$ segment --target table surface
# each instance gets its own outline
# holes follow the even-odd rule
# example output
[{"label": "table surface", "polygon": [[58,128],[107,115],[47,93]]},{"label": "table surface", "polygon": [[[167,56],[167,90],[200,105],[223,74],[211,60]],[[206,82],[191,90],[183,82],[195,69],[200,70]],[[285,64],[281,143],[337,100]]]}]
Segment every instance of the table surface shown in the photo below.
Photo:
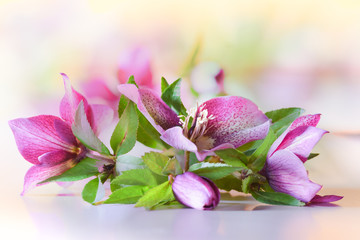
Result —
[{"label": "table surface", "polygon": [[55,193],[45,193],[48,189],[44,189],[44,193],[38,191],[22,197],[17,193],[3,199],[1,206],[0,227],[2,236],[10,236],[2,239],[151,239],[275,239],[360,239],[360,189],[323,189],[322,194],[338,194],[346,196],[337,205],[300,207],[280,206],[274,206],[258,203],[250,196],[224,193],[220,205],[214,211],[202,211],[185,208],[181,209],[168,209],[149,211],[142,208],[136,208],[132,205],[122,205],[118,204],[93,206],[83,201],[78,191],[58,188]]}]

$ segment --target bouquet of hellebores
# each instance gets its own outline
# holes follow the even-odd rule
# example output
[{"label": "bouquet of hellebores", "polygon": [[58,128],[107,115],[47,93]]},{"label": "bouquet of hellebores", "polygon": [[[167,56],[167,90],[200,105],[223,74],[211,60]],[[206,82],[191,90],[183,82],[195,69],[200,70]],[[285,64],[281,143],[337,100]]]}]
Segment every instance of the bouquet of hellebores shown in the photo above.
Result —
[{"label": "bouquet of hellebores", "polygon": [[[301,206],[317,203],[326,203],[336,201],[343,197],[333,195],[321,196],[317,194],[322,186],[310,180],[304,163],[318,155],[311,150],[327,131],[316,127],[320,119],[320,114],[302,115],[303,110],[299,108],[286,108],[263,113],[251,100],[238,96],[227,96],[223,90],[223,70],[214,75],[214,80],[221,89],[214,98],[198,103],[189,109],[185,108],[180,96],[181,78],[169,84],[165,78],[161,78],[161,92],[157,93],[149,84],[143,84],[132,76],[118,85],[118,93],[113,94],[118,106],[114,117],[113,105],[93,105],[81,94],[73,89],[67,76],[62,74],[65,87],[65,95],[60,103],[60,117],[47,115],[16,119],[9,121],[19,150],[23,157],[33,165],[26,173],[22,195],[35,187],[52,182],[63,183],[89,179],[82,192],[83,199],[92,204],[132,204],[149,209],[184,206],[201,210],[212,210],[222,201],[220,191],[229,191],[234,190],[251,195],[260,202],[269,204]],[[99,139],[99,133],[113,121],[118,121],[108,143]],[[138,157],[128,154],[138,142],[146,146],[151,150]],[[192,88],[190,92],[195,94],[196,90]]]}]

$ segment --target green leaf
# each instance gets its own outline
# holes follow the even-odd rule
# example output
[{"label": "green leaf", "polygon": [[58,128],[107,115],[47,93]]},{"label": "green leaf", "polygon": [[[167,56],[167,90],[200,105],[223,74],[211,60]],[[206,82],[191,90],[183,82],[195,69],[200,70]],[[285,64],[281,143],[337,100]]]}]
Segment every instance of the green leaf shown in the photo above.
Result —
[{"label": "green leaf", "polygon": [[150,208],[157,205],[158,204],[164,202],[168,202],[174,200],[174,197],[170,183],[167,181],[147,191],[144,196],[141,197],[136,204],[135,207],[145,207]]},{"label": "green leaf", "polygon": [[105,190],[99,178],[97,176],[96,178],[88,182],[85,186],[82,192],[82,199],[89,203],[94,203],[100,201],[105,195]]},{"label": "green leaf", "polygon": [[118,189],[112,193],[109,197],[104,203],[107,204],[119,203],[122,204],[135,204],[145,193],[145,192],[149,190],[151,188],[148,186],[128,186],[130,187],[126,187]]},{"label": "green leaf", "polygon": [[72,127],[72,131],[73,133],[80,142],[88,148],[95,151],[106,155],[110,155],[110,153],[106,146],[103,144],[95,134],[90,125],[87,118],[86,113],[85,115],[84,103],[81,101],[79,104],[77,109],[75,115],[74,121]]},{"label": "green leaf", "polygon": [[135,85],[138,89],[139,87],[135,81],[134,77],[132,74],[129,78],[127,83],[130,84],[132,84]]},{"label": "green leaf", "polygon": [[320,154],[318,153],[311,153],[307,159],[308,160],[309,160],[318,156]]},{"label": "green leaf", "polygon": [[268,118],[272,119],[272,124],[271,128],[274,132],[277,137],[281,135],[295,119],[299,117],[304,111],[303,109],[299,108],[285,108],[268,112],[264,113]]},{"label": "green leaf", "polygon": [[112,180],[111,184],[120,186],[123,185],[131,185],[152,186],[156,186],[157,184],[157,180],[150,170],[148,169],[133,169],[131,170],[125,171],[119,176],[118,176]]},{"label": "green leaf", "polygon": [[241,192],[242,190],[242,181],[232,175],[229,175],[217,180],[214,180],[215,185],[220,189],[227,191],[235,190]]},{"label": "green leaf", "polygon": [[200,176],[206,177],[212,180],[215,180],[220,179],[236,171],[244,169],[240,167],[233,167],[229,165],[221,163],[217,163],[201,162],[202,163],[197,163],[190,166],[189,171],[193,172]]},{"label": "green leaf", "polygon": [[161,92],[163,93],[169,86],[168,82],[167,81],[163,76],[161,79]]},{"label": "green leaf", "polygon": [[137,114],[136,109],[133,102],[129,102],[120,119],[111,137],[110,144],[116,155],[117,156],[124,154],[130,151],[135,145],[138,126],[139,123]]},{"label": "green leaf", "polygon": [[276,137],[272,130],[270,128],[268,134],[266,137],[263,142],[257,149],[250,157],[249,162],[250,164],[248,165],[250,169],[251,169],[255,172],[256,172],[260,171],[263,167],[266,161],[267,154],[271,146],[276,139]]},{"label": "green leaf", "polygon": [[170,148],[167,144],[160,139],[160,134],[150,123],[143,115],[139,110],[137,110],[139,121],[139,125],[137,135],[137,141],[151,148],[158,149],[162,150],[166,148]]},{"label": "green leaf", "polygon": [[142,158],[144,162],[148,167],[149,169],[155,173],[160,175],[164,175],[163,172],[163,170],[167,163],[169,159],[169,157],[160,153],[156,152],[148,152],[150,153],[145,153],[145,154]]},{"label": "green leaf", "polygon": [[121,172],[130,170],[135,169],[141,169],[145,167],[143,160],[141,158],[129,155],[122,155],[116,158],[116,171],[120,174]]},{"label": "green leaf", "polygon": [[246,165],[248,162],[247,156],[243,153],[235,149],[229,148],[227,149],[226,149],[215,151],[216,155],[217,155],[227,164],[236,167],[242,167],[246,168]]},{"label": "green leaf", "polygon": [[97,161],[97,160],[89,158],[84,158],[86,159],[83,159],[77,164],[73,167],[63,173],[63,174],[49,178],[44,181],[43,181],[38,184],[42,183],[54,181],[65,182],[82,180],[98,174],[98,169],[95,165]]},{"label": "green leaf", "polygon": [[303,206],[306,204],[299,200],[285,193],[273,192],[252,191],[251,191],[252,196],[258,201],[263,203],[275,205],[284,205],[299,206]]},{"label": "green leaf", "polygon": [[178,79],[175,81],[167,87],[164,91],[161,96],[161,98],[169,107],[173,108],[178,115],[182,115],[186,116],[186,109],[183,104],[181,100],[180,95],[181,79]]},{"label": "green leaf", "polygon": [[118,106],[118,116],[120,119],[125,109],[130,101],[127,97],[124,96],[126,95],[121,95],[120,98]]},{"label": "green leaf", "polygon": [[183,173],[183,171],[181,167],[179,162],[178,161],[175,157],[171,158],[170,158],[163,169],[162,172],[163,175],[168,175],[170,174],[175,175],[175,176]]},{"label": "green leaf", "polygon": [[251,185],[254,183],[258,182],[259,179],[252,175],[249,176],[242,180],[242,184],[241,186],[242,192],[247,193],[249,193],[251,188]]}]

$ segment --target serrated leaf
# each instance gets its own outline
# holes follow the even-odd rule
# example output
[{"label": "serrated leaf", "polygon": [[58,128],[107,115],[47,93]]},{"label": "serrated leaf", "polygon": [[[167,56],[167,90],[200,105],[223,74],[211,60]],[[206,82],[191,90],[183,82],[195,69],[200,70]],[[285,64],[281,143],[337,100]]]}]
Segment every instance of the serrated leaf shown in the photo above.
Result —
[{"label": "serrated leaf", "polygon": [[249,162],[250,164],[248,165],[250,169],[256,172],[260,171],[263,167],[266,161],[267,154],[271,146],[276,139],[276,137],[272,130],[270,128],[268,134],[266,137],[263,142],[251,156],[250,155]]},{"label": "serrated leaf", "polygon": [[252,191],[251,191],[252,196],[258,201],[263,203],[275,205],[283,205],[300,206],[304,206],[305,204],[299,200],[285,193],[273,192]]},{"label": "serrated leaf", "polygon": [[122,155],[116,158],[116,170],[119,174],[124,171],[127,171],[133,169],[141,169],[145,167],[143,160],[141,158],[129,155]]},{"label": "serrated leaf", "polygon": [[248,162],[247,156],[243,153],[235,149],[229,148],[227,149],[226,149],[215,151],[216,155],[217,155],[227,164],[236,167],[242,167],[246,168],[246,165]]},{"label": "serrated leaf", "polygon": [[73,167],[62,174],[60,175],[49,178],[44,181],[43,181],[38,184],[42,183],[54,181],[65,182],[82,180],[98,174],[98,169],[95,165],[97,161],[97,160],[89,158],[84,158],[86,159],[83,159],[77,164]]},{"label": "serrated leaf", "polygon": [[96,178],[90,181],[85,185],[83,190],[82,193],[82,199],[89,203],[94,203],[100,201],[105,195],[105,189],[102,184],[99,178],[97,176]]},{"label": "serrated leaf", "polygon": [[103,202],[106,204],[111,204],[115,203],[126,204],[135,204],[139,199],[141,197],[145,194],[145,192],[149,190],[151,188],[148,186],[128,186],[130,187],[126,187],[118,189],[112,193],[106,201]]},{"label": "serrated leaf", "polygon": [[215,185],[220,189],[227,191],[235,190],[241,192],[242,190],[242,181],[232,175],[229,175],[217,180],[214,180]]},{"label": "serrated leaf", "polygon": [[73,133],[80,142],[88,148],[97,152],[107,155],[111,154],[110,153],[106,146],[103,144],[95,134],[88,121],[84,108],[84,103],[81,101],[79,104],[75,114],[74,121],[72,127],[72,131]]},{"label": "serrated leaf", "polygon": [[181,79],[178,79],[175,81],[167,87],[164,91],[161,96],[161,99],[179,115],[183,115],[186,116],[186,109],[183,104],[180,97]]},{"label": "serrated leaf", "polygon": [[165,182],[163,183],[153,188],[152,188],[145,193],[145,195],[140,198],[136,204],[135,207],[145,207],[150,208],[159,204],[159,203],[166,202],[174,200],[174,196],[172,190],[172,188],[169,182]]},{"label": "serrated leaf", "polygon": [[295,119],[299,117],[304,111],[303,109],[299,108],[282,108],[284,109],[280,109],[272,111],[266,112],[265,114],[268,118],[272,119],[272,126],[270,127],[273,131],[277,137],[281,135]]},{"label": "serrated leaf", "polygon": [[170,148],[167,144],[160,139],[160,134],[150,123],[143,115],[139,110],[137,110],[139,121],[139,125],[137,135],[137,141],[151,148],[163,150],[163,149]]},{"label": "serrated leaf", "polygon": [[163,175],[163,172],[162,172],[167,163],[169,159],[169,157],[160,153],[156,152],[148,152],[150,153],[145,153],[145,154],[142,158],[144,162],[148,167],[150,170],[157,174],[162,175]]},{"label": "serrated leaf", "polygon": [[163,76],[161,79],[161,90],[162,94],[169,86],[169,83],[167,81]]},{"label": "serrated leaf", "polygon": [[110,144],[116,156],[124,154],[128,152],[135,146],[138,126],[139,123],[137,114],[136,109],[133,102],[129,102],[120,119],[111,137]]},{"label": "serrated leaf", "polygon": [[120,119],[125,109],[130,101],[127,97],[124,96],[126,95],[121,95],[120,98],[118,105],[118,116]]},{"label": "serrated leaf", "polygon": [[238,167],[234,167],[226,164],[220,163],[199,162],[190,166],[189,171],[193,172],[200,176],[206,177],[212,180],[215,180],[220,179],[236,171],[242,170],[244,168]]},{"label": "serrated leaf", "polygon": [[157,180],[150,170],[148,169],[135,169],[131,170],[125,171],[119,176],[118,176],[112,180],[111,184],[122,185],[131,185],[152,186],[156,186],[157,184]]},{"label": "serrated leaf", "polygon": [[183,171],[181,167],[179,162],[178,161],[175,157],[171,158],[170,158],[165,166],[162,171],[163,175],[167,175],[171,174],[174,175],[178,175],[183,173]]}]

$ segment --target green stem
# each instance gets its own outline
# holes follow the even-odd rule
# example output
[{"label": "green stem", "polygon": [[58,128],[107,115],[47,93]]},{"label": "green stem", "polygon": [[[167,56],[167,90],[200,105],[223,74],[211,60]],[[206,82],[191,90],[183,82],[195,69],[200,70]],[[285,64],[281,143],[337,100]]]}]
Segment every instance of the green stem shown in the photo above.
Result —
[{"label": "green stem", "polygon": [[185,167],[184,171],[187,172],[189,168],[190,153],[189,151],[185,151]]},{"label": "green stem", "polygon": [[104,161],[109,163],[113,163],[115,162],[115,158],[114,156],[110,156],[99,154],[100,153],[95,154],[91,152],[87,152],[86,155],[87,157],[102,161]]}]

